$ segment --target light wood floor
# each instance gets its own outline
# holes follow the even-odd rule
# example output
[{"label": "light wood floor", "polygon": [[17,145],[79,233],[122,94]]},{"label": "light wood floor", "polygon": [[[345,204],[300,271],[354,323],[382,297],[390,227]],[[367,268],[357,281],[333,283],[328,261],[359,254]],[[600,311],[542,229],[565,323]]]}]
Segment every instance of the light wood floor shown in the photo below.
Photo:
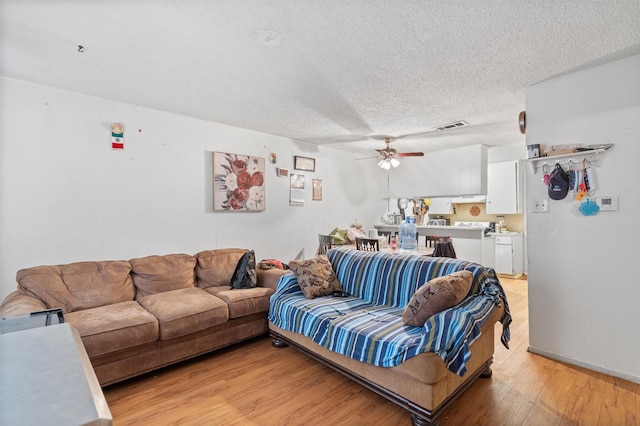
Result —
[{"label": "light wood floor", "polygon": [[[290,348],[280,349],[273,348],[268,337],[255,339],[199,358],[157,371],[104,389],[116,426],[133,425],[405,425],[410,426],[410,415],[396,405]],[[527,281],[500,278],[509,298],[513,316],[511,349],[507,350],[499,342],[499,330],[496,326],[496,348],[492,379],[479,379],[453,404],[440,417],[441,425],[600,425],[605,426],[640,425],[640,385],[547,359],[527,352],[528,336]]]}]

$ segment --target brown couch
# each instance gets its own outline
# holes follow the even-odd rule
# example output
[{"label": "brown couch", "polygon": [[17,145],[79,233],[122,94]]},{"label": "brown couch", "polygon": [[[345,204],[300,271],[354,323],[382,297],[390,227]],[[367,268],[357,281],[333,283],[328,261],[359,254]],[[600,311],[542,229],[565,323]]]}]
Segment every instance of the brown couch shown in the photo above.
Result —
[{"label": "brown couch", "polygon": [[177,254],[139,258],[126,261],[108,261],[80,262],[55,266],[38,266],[17,271],[18,289],[6,297],[0,306],[0,317],[9,317],[52,308],[61,308],[68,323],[78,330],[100,383],[104,386],[268,332],[267,314],[270,296],[274,291],[277,280],[285,272],[279,269],[257,270],[257,286],[249,289],[231,289],[229,282],[237,264],[246,250],[233,248],[203,251],[195,255]]}]

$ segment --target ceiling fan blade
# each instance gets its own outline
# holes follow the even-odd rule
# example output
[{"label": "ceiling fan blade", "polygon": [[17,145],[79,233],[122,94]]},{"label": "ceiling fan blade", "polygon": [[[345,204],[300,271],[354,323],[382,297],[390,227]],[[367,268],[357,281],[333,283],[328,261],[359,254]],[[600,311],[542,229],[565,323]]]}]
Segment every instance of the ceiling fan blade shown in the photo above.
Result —
[{"label": "ceiling fan blade", "polygon": [[422,152],[410,152],[406,153],[397,153],[396,155],[399,157],[419,157],[424,156],[424,153]]},{"label": "ceiling fan blade", "polygon": [[358,158],[355,160],[359,160],[376,159],[380,159],[380,156],[373,156],[369,157]]}]

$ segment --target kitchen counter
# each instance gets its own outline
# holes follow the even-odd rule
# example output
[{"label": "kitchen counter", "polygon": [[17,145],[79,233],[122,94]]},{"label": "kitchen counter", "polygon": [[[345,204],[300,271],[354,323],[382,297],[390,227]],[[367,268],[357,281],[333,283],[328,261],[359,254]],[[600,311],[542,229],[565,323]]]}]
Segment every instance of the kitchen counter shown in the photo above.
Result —
[{"label": "kitchen counter", "polygon": [[[417,229],[420,236],[433,236],[457,238],[475,239],[482,240],[484,237],[484,228],[480,228],[457,226],[417,226]],[[375,224],[374,227],[381,232],[388,232],[397,233],[399,230],[399,225]]]}]

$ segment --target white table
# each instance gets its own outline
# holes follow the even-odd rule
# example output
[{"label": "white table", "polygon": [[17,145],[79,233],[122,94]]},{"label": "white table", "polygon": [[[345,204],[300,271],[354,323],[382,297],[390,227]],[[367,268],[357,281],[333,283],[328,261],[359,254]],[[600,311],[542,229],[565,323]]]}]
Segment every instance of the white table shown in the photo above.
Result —
[{"label": "white table", "polygon": [[0,425],[92,425],[107,426],[112,425],[112,417],[109,409],[78,332],[67,323],[0,334]]},{"label": "white table", "polygon": [[[455,226],[417,226],[417,229],[420,236],[436,236],[456,238],[479,239],[483,239],[484,235],[484,228],[478,228]],[[373,226],[381,232],[390,232],[395,233],[399,232],[399,225],[376,224]]]}]

